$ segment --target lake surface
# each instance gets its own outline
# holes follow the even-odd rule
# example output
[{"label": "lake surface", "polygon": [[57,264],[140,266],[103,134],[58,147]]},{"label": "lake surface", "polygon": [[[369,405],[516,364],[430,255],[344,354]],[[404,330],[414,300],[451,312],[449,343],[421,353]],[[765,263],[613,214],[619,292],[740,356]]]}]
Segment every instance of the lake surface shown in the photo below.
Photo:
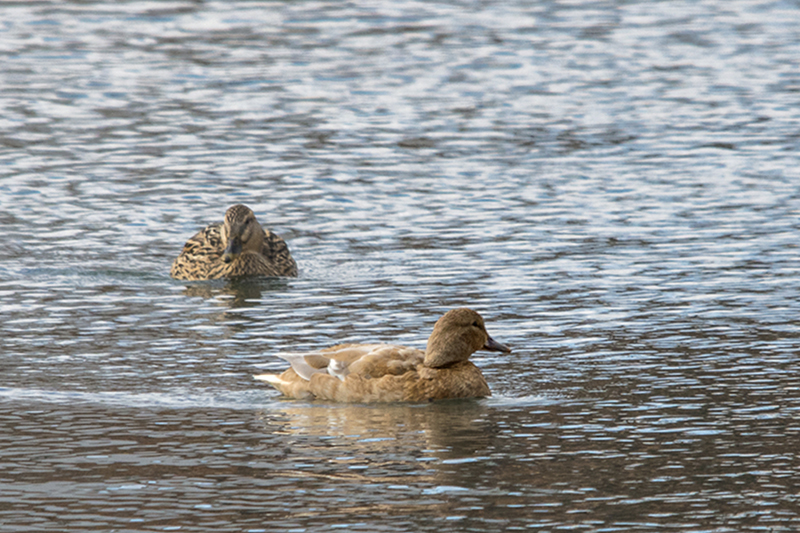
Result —
[{"label": "lake surface", "polygon": [[[800,262],[800,8],[792,2],[397,2],[18,2],[0,6],[0,531],[386,531],[797,531],[800,527]],[[513,347],[513,354],[475,353],[494,395],[484,400],[378,406],[289,401],[250,376],[286,367],[274,354],[352,342],[393,342],[423,347],[437,317],[458,305],[478,309],[493,337]],[[187,238],[236,203],[249,204],[263,224],[285,238],[300,268],[300,277],[235,283],[172,281],[168,268]]]}]

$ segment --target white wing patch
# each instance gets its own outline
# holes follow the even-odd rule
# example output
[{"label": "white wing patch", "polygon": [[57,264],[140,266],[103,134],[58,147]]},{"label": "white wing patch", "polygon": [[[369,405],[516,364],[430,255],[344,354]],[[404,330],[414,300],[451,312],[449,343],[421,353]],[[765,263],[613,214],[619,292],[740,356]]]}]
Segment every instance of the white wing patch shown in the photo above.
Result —
[{"label": "white wing patch", "polygon": [[338,378],[339,380],[344,381],[345,378],[349,373],[348,363],[331,359],[327,367],[327,370],[329,374]]}]

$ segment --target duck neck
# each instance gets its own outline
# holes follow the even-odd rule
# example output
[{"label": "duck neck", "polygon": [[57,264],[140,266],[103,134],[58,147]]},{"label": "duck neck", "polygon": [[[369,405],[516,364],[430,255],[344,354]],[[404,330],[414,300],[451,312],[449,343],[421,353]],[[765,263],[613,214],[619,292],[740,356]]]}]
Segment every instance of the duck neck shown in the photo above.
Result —
[{"label": "duck neck", "polygon": [[472,352],[471,348],[463,340],[456,338],[444,338],[440,337],[436,338],[431,337],[428,342],[423,365],[434,368],[439,368],[449,366],[467,360]]}]

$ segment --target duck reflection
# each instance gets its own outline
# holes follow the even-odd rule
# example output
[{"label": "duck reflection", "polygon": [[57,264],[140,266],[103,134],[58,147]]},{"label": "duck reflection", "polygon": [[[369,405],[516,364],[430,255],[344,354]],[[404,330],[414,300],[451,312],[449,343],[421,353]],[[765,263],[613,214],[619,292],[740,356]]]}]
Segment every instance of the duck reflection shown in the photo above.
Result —
[{"label": "duck reflection", "polygon": [[431,460],[449,460],[468,461],[484,454],[499,431],[491,416],[492,410],[483,402],[475,400],[449,400],[421,404],[405,403],[386,405],[313,403],[301,404],[283,400],[263,418],[273,433],[304,439],[316,437],[329,446],[342,447],[350,461],[380,453],[399,461],[416,460],[423,464]]},{"label": "duck reflection", "polygon": [[[406,404],[340,404],[317,402],[277,401],[260,414],[263,428],[282,445],[270,448],[270,457],[259,465],[259,476],[273,484],[283,483],[295,493],[302,491],[304,502],[303,511],[290,513],[293,519],[304,525],[340,524],[343,516],[351,518],[377,514],[389,520],[393,516],[451,517],[472,515],[499,521],[507,520],[510,513],[529,513],[525,509],[514,511],[507,506],[519,504],[522,498],[519,489],[536,481],[540,472],[536,464],[516,461],[522,450],[509,451],[508,417],[490,400],[448,400],[428,403]],[[332,494],[345,496],[331,501]]]},{"label": "duck reflection", "polygon": [[284,291],[288,285],[288,280],[281,278],[269,278],[267,279],[256,279],[201,282],[187,284],[182,293],[188,297],[198,297],[209,300],[213,299],[221,306],[232,309],[249,308],[258,306],[264,292]]}]

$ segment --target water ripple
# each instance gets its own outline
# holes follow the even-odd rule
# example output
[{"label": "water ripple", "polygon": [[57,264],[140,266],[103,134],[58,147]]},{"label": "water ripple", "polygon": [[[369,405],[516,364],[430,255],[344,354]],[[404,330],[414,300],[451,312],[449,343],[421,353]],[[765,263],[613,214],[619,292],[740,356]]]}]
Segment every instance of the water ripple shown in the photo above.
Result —
[{"label": "water ripple", "polygon": [[[796,8],[757,0],[725,4],[471,3],[177,2],[26,3],[3,5],[0,138],[0,371],[5,378],[0,393],[0,521],[17,531],[172,530],[508,531],[514,529],[792,531],[800,524],[794,488],[799,384],[796,373],[798,293],[798,98]],[[390,406],[350,406],[287,401],[251,380],[254,372],[284,368],[276,353],[346,342],[396,342],[422,347],[440,313],[465,304],[483,313],[493,336],[514,347],[512,355],[475,354],[494,395],[480,401]],[[186,239],[237,201],[249,204],[264,223],[286,239],[301,269],[298,279],[184,284],[168,278],[169,265]]]}]

